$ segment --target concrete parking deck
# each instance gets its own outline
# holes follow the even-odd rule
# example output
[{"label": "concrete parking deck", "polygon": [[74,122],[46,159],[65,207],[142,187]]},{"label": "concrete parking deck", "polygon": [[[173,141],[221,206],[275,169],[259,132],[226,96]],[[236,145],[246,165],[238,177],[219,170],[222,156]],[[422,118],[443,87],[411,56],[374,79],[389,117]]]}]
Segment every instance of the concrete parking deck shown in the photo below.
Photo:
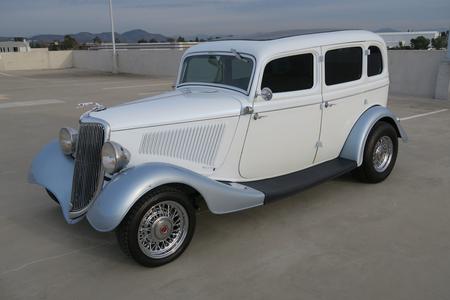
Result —
[{"label": "concrete parking deck", "polygon": [[0,72],[0,299],[323,299],[450,299],[450,104],[446,102],[406,97],[390,97],[390,107],[401,118],[410,138],[408,145],[401,143],[396,168],[385,182],[376,185],[362,184],[347,176],[326,183],[274,204],[229,215],[213,215],[206,211],[199,214],[196,233],[190,246],[182,256],[171,264],[155,269],[142,268],[120,252],[113,233],[99,233],[93,230],[86,221],[76,225],[66,225],[58,208],[40,187],[27,184],[27,174],[31,159],[43,145],[56,136],[61,126],[75,126],[81,111],[74,108],[78,102],[95,101],[110,105],[155,94],[170,88],[172,79],[67,70],[59,71]]}]

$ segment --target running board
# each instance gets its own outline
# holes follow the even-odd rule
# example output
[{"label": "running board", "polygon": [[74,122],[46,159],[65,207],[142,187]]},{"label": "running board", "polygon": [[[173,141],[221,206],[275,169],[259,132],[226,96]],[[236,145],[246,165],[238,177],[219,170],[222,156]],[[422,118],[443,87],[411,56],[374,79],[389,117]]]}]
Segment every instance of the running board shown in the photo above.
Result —
[{"label": "running board", "polygon": [[255,181],[245,182],[239,182],[241,184],[263,192],[265,195],[264,203],[266,204],[273,201],[296,193],[318,184],[345,174],[351,171],[357,167],[357,163],[351,160],[340,158],[334,159],[306,169],[289,174],[273,178]]}]

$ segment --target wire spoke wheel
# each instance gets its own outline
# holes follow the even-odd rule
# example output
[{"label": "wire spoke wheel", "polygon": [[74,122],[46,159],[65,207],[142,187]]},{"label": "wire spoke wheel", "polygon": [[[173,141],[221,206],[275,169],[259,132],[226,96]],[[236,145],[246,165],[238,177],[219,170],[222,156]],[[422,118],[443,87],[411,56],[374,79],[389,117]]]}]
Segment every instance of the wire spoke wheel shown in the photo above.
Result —
[{"label": "wire spoke wheel", "polygon": [[373,152],[372,158],[374,169],[379,173],[383,172],[387,169],[391,162],[393,155],[394,150],[394,146],[392,140],[389,136],[382,136],[376,143]]},{"label": "wire spoke wheel", "polygon": [[185,240],[188,231],[189,223],[189,218],[186,209],[181,205],[174,201],[162,201],[152,206],[145,214],[142,218],[139,225],[137,235],[139,247],[148,257],[156,259],[168,257],[179,249]]}]

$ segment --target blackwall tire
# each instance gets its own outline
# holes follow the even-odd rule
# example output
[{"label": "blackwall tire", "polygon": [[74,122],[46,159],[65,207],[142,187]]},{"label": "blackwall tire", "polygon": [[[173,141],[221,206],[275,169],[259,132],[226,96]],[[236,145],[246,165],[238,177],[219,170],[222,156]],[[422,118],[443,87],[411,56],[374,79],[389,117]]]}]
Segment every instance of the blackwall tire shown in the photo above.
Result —
[{"label": "blackwall tire", "polygon": [[367,139],[364,151],[363,161],[362,165],[355,170],[354,173],[359,180],[369,183],[377,183],[386,179],[390,174],[395,166],[398,150],[398,137],[395,128],[390,124],[380,120],[372,129]]}]

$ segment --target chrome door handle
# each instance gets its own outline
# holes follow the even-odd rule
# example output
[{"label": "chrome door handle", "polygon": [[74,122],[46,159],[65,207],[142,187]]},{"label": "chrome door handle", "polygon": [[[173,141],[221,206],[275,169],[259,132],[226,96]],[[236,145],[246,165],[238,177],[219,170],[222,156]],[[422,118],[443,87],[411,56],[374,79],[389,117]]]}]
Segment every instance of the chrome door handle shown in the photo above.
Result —
[{"label": "chrome door handle", "polygon": [[253,117],[254,120],[256,120],[267,117],[267,115],[260,115],[259,113],[255,113]]},{"label": "chrome door handle", "polygon": [[325,103],[325,108],[331,107],[336,105],[337,104],[329,103],[327,100]]}]

